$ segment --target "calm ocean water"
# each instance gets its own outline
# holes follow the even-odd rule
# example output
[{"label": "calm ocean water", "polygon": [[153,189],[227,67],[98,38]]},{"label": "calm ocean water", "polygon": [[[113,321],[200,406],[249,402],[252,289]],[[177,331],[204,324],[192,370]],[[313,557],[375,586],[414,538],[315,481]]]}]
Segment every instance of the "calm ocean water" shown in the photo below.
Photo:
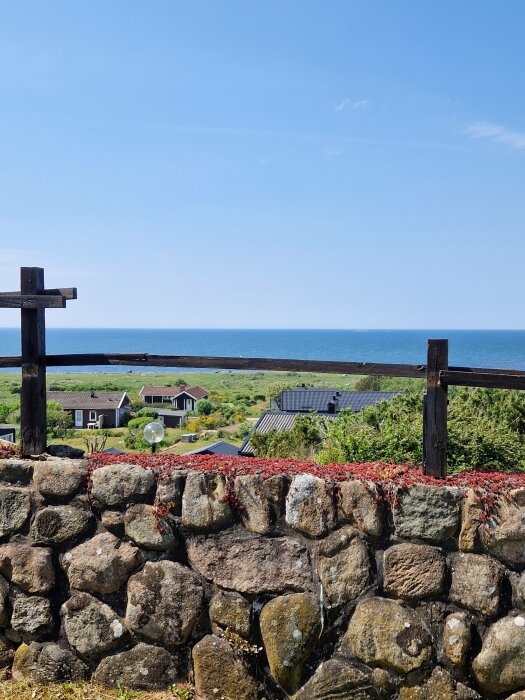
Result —
[{"label": "calm ocean water", "polygon": [[[525,331],[391,330],[224,330],[150,329],[56,329],[47,329],[47,353],[144,352],[155,354],[241,356],[404,363],[424,363],[426,359],[426,342],[428,338],[449,338],[449,364],[493,368],[511,368],[525,370]],[[0,329],[0,355],[20,355],[20,329]],[[94,372],[159,371],[154,368],[120,367],[71,367],[66,370],[51,367],[48,372]]]}]

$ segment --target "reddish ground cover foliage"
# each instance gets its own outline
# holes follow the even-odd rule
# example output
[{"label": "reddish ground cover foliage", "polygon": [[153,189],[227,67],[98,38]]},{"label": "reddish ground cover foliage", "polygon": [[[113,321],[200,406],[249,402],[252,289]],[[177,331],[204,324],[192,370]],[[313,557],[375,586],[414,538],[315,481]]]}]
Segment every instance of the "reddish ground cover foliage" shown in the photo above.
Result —
[{"label": "reddish ground cover foliage", "polygon": [[11,458],[17,456],[18,452],[16,447],[10,443],[4,440],[0,439],[0,459]]},{"label": "reddish ground cover foliage", "polygon": [[285,459],[269,459],[245,457],[224,457],[213,455],[171,455],[129,454],[115,456],[110,454],[99,453],[88,456],[91,471],[106,465],[118,463],[136,464],[153,471],[158,478],[172,469],[189,470],[223,474],[227,477],[258,474],[265,478],[277,475],[293,476],[302,473],[308,473],[334,483],[348,479],[355,479],[365,482],[372,482],[381,487],[385,493],[418,483],[439,486],[471,488],[486,498],[489,494],[504,495],[513,489],[525,487],[525,473],[517,473],[466,471],[448,477],[445,481],[425,476],[420,468],[382,462],[335,464],[323,466],[313,462]]}]

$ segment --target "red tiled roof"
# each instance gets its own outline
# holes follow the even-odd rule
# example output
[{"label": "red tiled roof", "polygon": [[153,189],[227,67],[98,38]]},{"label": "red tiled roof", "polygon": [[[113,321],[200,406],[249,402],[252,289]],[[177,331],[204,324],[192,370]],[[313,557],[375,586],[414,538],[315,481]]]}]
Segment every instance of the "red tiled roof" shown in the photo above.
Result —
[{"label": "red tiled roof", "polygon": [[189,389],[185,389],[185,393],[187,393],[197,400],[204,398],[209,395],[209,391],[200,386],[196,386]]}]

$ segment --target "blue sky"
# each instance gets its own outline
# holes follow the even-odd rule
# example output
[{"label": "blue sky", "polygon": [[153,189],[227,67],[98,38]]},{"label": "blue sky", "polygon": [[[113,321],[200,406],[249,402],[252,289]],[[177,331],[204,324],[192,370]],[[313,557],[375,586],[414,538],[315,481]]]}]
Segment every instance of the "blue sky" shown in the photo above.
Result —
[{"label": "blue sky", "polygon": [[[78,286],[79,298],[65,310],[48,311],[48,326],[82,327],[525,328],[525,93],[523,89],[525,4],[517,1],[495,2],[410,0],[310,2],[306,0],[166,2],[23,2],[0,2],[0,287],[5,290],[17,288],[20,265],[43,265],[49,286]],[[18,312],[1,310],[0,326],[18,325]]]}]

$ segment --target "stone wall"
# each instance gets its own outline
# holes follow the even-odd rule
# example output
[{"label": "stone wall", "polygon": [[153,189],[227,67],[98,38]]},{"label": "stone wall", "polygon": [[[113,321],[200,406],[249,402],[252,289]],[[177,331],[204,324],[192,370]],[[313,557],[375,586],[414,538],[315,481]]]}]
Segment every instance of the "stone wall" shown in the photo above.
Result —
[{"label": "stone wall", "polygon": [[310,474],[228,477],[175,467],[157,479],[153,472],[134,464],[109,464],[89,473],[87,461],[50,458],[42,461],[0,460],[0,667],[12,669],[13,678],[49,682],[89,678],[108,686],[154,689],[191,678],[201,700],[270,700],[292,697],[296,700],[337,700],[373,698],[417,699],[525,698],[525,502],[525,489],[516,489],[487,509],[473,491],[419,483],[398,490],[386,499],[375,484],[352,479],[333,484]]}]

